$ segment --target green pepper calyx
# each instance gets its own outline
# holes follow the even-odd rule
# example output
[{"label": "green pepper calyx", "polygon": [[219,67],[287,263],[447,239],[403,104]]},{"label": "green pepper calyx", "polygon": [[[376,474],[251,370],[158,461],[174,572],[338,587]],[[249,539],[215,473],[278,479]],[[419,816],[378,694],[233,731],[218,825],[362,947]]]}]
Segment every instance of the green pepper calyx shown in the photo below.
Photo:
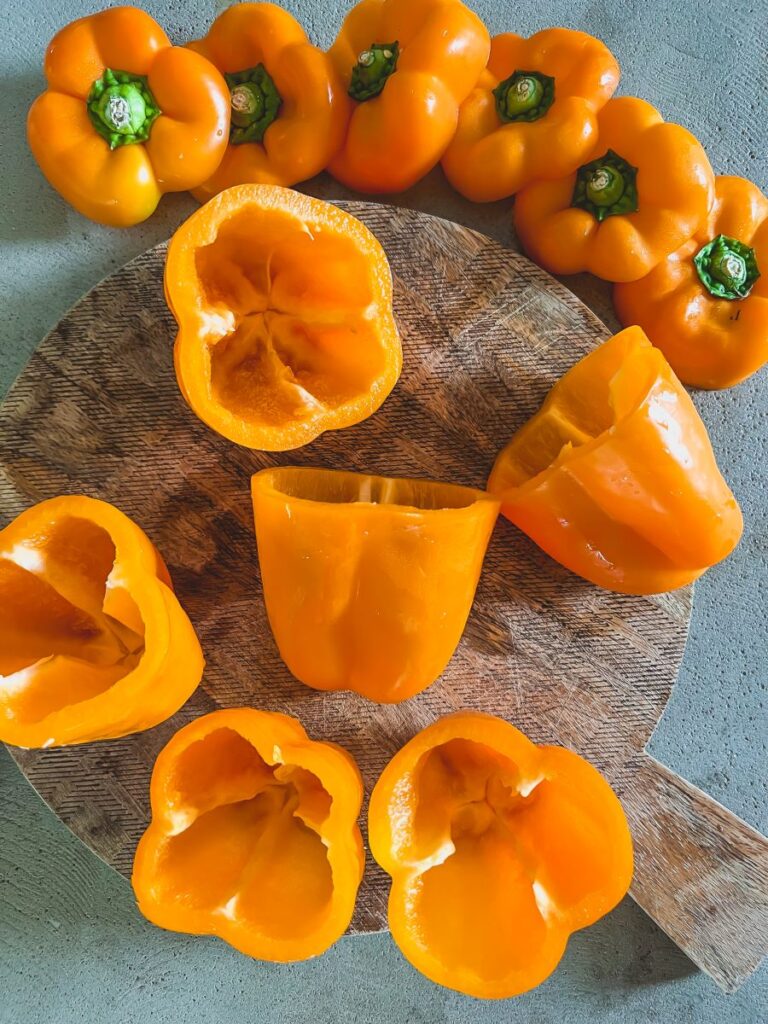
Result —
[{"label": "green pepper calyx", "polygon": [[602,156],[578,168],[571,206],[581,208],[592,214],[600,223],[609,216],[633,213],[638,210],[638,197],[636,183],[637,169],[610,149]]},{"label": "green pepper calyx", "polygon": [[225,74],[225,79],[230,90],[231,119],[230,132],[230,143],[235,145],[252,142],[261,142],[267,129],[277,117],[282,103],[282,99],[272,79],[263,64],[259,64],[254,67],[237,72]]},{"label": "green pepper calyx", "polygon": [[520,121],[531,122],[537,120],[546,114],[554,101],[555,78],[536,71],[515,70],[511,76],[501,82],[493,91],[498,116],[502,122],[513,122]]},{"label": "green pepper calyx", "polygon": [[370,47],[359,54],[357,62],[353,68],[348,93],[352,98],[360,102],[370,99],[379,94],[383,89],[389,76],[395,71],[399,55],[399,45],[397,41],[391,43],[373,43]]},{"label": "green pepper calyx", "polygon": [[709,293],[715,297],[730,300],[742,299],[748,296],[753,286],[760,276],[754,249],[736,239],[721,234],[702,247],[694,258],[694,263],[700,279]]},{"label": "green pepper calyx", "polygon": [[144,142],[148,139],[153,122],[161,112],[149,88],[147,77],[107,68],[91,87],[86,102],[89,117],[95,129],[109,144],[112,150],[120,146]]}]

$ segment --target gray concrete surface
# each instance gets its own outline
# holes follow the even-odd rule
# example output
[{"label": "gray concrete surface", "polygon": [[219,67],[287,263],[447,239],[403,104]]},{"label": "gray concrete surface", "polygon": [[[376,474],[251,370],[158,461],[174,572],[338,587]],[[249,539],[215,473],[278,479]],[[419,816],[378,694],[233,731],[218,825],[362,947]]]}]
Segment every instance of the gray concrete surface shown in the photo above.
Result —
[{"label": "gray concrete surface", "polygon": [[[343,940],[323,958],[308,964],[282,967],[248,961],[217,941],[164,934],[145,923],[135,910],[129,887],[70,835],[27,785],[5,752],[0,752],[0,1024],[141,1024],[145,1022],[259,1022],[264,1024],[492,1022],[626,1024],[764,1024],[768,1019],[768,966],[732,997],[723,997],[629,900],[600,924],[574,938],[559,971],[534,994],[500,1004],[475,1002],[435,987],[406,965],[386,935]],[[696,396],[724,470],[745,512],[746,534],[737,553],[698,584],[688,648],[673,699],[652,743],[652,753],[764,831],[768,823],[766,695],[768,680],[765,618],[767,520],[765,450],[768,416],[765,372],[730,393]],[[493,32],[513,29],[525,34],[554,23],[580,28],[601,36],[617,54],[623,69],[621,92],[643,96],[700,136],[718,172],[739,173],[768,187],[768,25],[765,0],[575,0],[523,6],[507,0],[473,0]],[[170,233],[195,206],[187,196],[167,197],[151,222],[124,233],[100,228],[69,210],[45,184],[24,144],[24,117],[29,103],[42,87],[40,68],[44,47],[56,28],[93,8],[86,0],[2,2],[0,133],[0,237],[0,396],[4,393],[44,333],[77,298],[103,275]],[[452,218],[512,243],[507,204],[476,208],[453,196],[438,172],[396,201]],[[179,42],[202,33],[219,4],[150,0],[144,4]],[[288,0],[317,42],[328,45],[347,5],[342,0]],[[577,279],[569,284],[605,316],[606,292],[592,282]],[[308,190],[332,198],[345,192],[321,177]]]}]

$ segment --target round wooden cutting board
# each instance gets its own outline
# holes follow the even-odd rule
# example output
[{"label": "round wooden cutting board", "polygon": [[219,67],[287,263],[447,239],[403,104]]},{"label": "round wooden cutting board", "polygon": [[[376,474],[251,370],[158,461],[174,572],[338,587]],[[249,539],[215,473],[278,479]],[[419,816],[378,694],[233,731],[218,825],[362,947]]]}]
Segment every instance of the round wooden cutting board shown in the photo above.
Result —
[{"label": "round wooden cutting board", "polygon": [[[355,756],[369,791],[389,757],[422,726],[458,708],[477,708],[505,717],[537,740],[568,745],[598,765],[622,795],[638,848],[634,897],[690,955],[725,987],[734,987],[754,968],[768,946],[768,844],[758,834],[645,754],[644,747],[666,704],[683,651],[691,605],[691,589],[659,597],[627,597],[601,591],[561,568],[503,519],[498,522],[465,636],[442,679],[422,694],[398,706],[379,706],[350,693],[317,693],[293,679],[281,662],[268,627],[262,599],[249,493],[249,475],[268,464],[318,465],[387,475],[420,476],[483,486],[497,451],[536,409],[555,380],[609,333],[579,300],[531,262],[474,232],[421,213],[364,203],[342,203],[372,229],[387,250],[395,279],[395,306],[404,346],[404,374],[382,409],[357,427],[327,434],[300,451],[275,455],[240,449],[208,429],[183,404],[171,365],[175,325],[163,299],[164,246],[148,251],[102,282],[68,313],[40,346],[0,410],[0,526],[35,502],[60,493],[83,492],[115,503],[143,527],[166,558],[180,599],[198,631],[208,661],[202,685],[179,713],[160,727],[122,739],[60,749],[11,752],[30,781],[71,830],[119,872],[129,876],[135,845],[148,821],[148,782],[155,755],[177,728],[216,707],[248,705],[295,714],[313,737],[338,741]],[[387,879],[369,857],[352,932],[386,928]]]}]

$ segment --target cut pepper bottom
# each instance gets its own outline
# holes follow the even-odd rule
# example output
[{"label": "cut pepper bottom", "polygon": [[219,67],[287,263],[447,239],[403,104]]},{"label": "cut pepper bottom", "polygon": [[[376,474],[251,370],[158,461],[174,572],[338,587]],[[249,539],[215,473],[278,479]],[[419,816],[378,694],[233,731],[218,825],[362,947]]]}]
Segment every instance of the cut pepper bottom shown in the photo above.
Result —
[{"label": "cut pepper bottom", "polygon": [[[180,755],[168,787],[173,810],[174,833],[167,838],[153,888],[153,898],[167,908],[175,903],[187,912],[215,913],[272,940],[298,939],[312,934],[330,909],[334,885],[326,848],[318,831],[330,813],[331,797],[314,773],[290,763],[268,765],[249,741],[230,728],[220,728],[194,743]],[[275,747],[274,756],[279,759],[282,752]]]},{"label": "cut pepper bottom", "polygon": [[[393,937],[410,961],[433,980],[470,994],[499,998],[527,991],[545,979],[561,960],[570,932],[593,922],[613,905],[626,888],[619,877],[619,896],[606,895],[606,879],[617,879],[621,850],[606,841],[606,817],[621,815],[620,807],[596,771],[567,749],[542,747],[543,757],[521,736],[519,760],[479,741],[453,737],[425,752],[397,789],[395,806],[412,808],[411,815],[393,817],[393,851],[400,868],[394,872],[389,914]],[[611,803],[605,815],[595,803],[596,796]],[[620,842],[629,842],[624,830]]]},{"label": "cut pepper bottom", "polygon": [[585,760],[566,748],[535,745],[509,722],[483,713],[463,711],[438,719],[411,739],[385,767],[371,795],[368,818],[370,852],[392,879],[387,915],[394,940],[408,960],[430,980],[472,996],[497,999],[518,995],[540,984],[556,968],[571,933],[590,924],[609,911],[626,893],[632,876],[632,843],[622,806],[604,778]]},{"label": "cut pepper bottom", "polygon": [[496,459],[487,489],[501,498],[502,514],[530,536],[544,551],[577,574],[598,585],[629,594],[660,593],[686,585],[729,554],[742,534],[742,517],[734,497],[719,471],[706,429],[690,399],[662,355],[637,326],[625,329],[584,357],[557,382],[538,411],[516,434]]},{"label": "cut pepper bottom", "polygon": [[114,577],[116,548],[107,531],[91,521],[70,516],[0,556],[0,709],[20,724],[37,723],[53,712],[104,693],[136,667],[144,652],[144,625],[133,600]]},{"label": "cut pepper bottom", "polygon": [[498,513],[498,502],[481,490],[430,481],[383,477],[339,471],[286,466],[262,471],[251,479],[255,524],[263,589],[269,622],[283,661],[298,680],[320,690],[350,689],[370,699],[391,703],[406,700],[433,683],[443,673],[459,642],[472,606],[484,556]]}]

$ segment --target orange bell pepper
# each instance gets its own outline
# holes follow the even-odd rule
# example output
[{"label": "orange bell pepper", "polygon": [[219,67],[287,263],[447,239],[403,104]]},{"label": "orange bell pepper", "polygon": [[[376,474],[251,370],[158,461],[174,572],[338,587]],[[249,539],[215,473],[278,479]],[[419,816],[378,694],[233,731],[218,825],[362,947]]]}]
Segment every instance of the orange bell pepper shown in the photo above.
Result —
[{"label": "orange bell pepper", "polygon": [[705,388],[728,388],[744,380],[768,362],[768,199],[749,181],[735,176],[720,176],[715,179],[716,198],[707,221],[690,240],[640,280],[615,286],[613,295],[616,312],[623,324],[640,324],[654,345],[662,350],[677,375],[685,384]]},{"label": "orange bell pepper", "polygon": [[737,544],[742,532],[742,514],[717,465],[705,427],[690,399],[659,350],[653,348],[639,327],[623,330],[577,363],[552,389],[538,413],[519,430],[498,457],[488,483],[489,491],[501,497],[503,514],[533,539],[543,550],[572,571],[602,587],[631,594],[659,593],[681,587],[727,556]]},{"label": "orange bell pepper", "polygon": [[103,224],[122,227],[134,225],[152,215],[163,193],[195,188],[211,176],[225,152],[229,127],[229,91],[221,73],[200,55],[172,45],[158,24],[146,13],[132,6],[109,9],[74,21],[56,34],[46,53],[44,69],[48,87],[30,108],[27,125],[29,146],[48,182],[80,213]]},{"label": "orange bell pepper", "polygon": [[86,496],[66,496],[44,501],[21,514],[0,533],[0,741],[26,748],[59,746],[118,737],[155,726],[175,713],[197,687],[203,672],[203,655],[191,624],[172,591],[170,577],[158,553],[142,530],[114,506]]},{"label": "orange bell pepper", "polygon": [[298,680],[319,690],[352,690],[377,702],[400,702],[429,686],[445,669],[461,637],[472,604],[487,545],[498,514],[499,503],[483,491],[426,481],[386,478],[310,468],[284,467],[262,471],[252,478],[252,492],[262,584],[269,621],[283,661]]},{"label": "orange bell pepper", "polygon": [[361,0],[347,15],[329,54],[354,105],[343,146],[327,167],[331,174],[345,185],[364,193],[396,193],[410,187],[437,164],[456,130],[459,107],[475,85],[488,59],[490,40],[483,22],[459,0]]},{"label": "orange bell pepper", "polygon": [[231,121],[229,145],[218,168],[210,179],[193,191],[202,202],[225,188],[246,182],[287,185],[306,180],[322,171],[342,143],[350,108],[343,87],[327,54],[311,44],[298,21],[291,14],[272,3],[240,3],[226,9],[216,18],[204,39],[187,44],[212,62],[225,76],[231,95]]},{"label": "orange bell pepper", "polygon": [[394,387],[402,367],[402,349],[392,311],[392,279],[386,255],[372,233],[358,220],[334,206],[278,186],[241,185],[219,194],[194,214],[177,231],[169,245],[165,274],[166,298],[179,326],[175,349],[176,374],[183,395],[194,412],[219,434],[248,447],[279,452],[306,444],[325,431],[356,424],[376,411]]},{"label": "orange bell pepper", "polygon": [[141,913],[154,924],[173,931],[215,935],[250,957],[279,962],[302,960],[322,953],[344,933],[351,919],[364,865],[362,841],[357,822],[363,791],[359,772],[351,756],[338,745],[311,740],[295,718],[281,714],[247,708],[216,711],[197,719],[176,733],[157,757],[150,785],[152,821],[137,847],[131,880]]},{"label": "orange bell pepper", "polygon": [[597,113],[616,91],[620,75],[618,63],[606,46],[599,40],[583,32],[562,28],[549,28],[525,38],[509,32],[492,38],[489,62],[477,85],[460,108],[456,135],[443,156],[442,167],[450,183],[463,195],[476,203],[503,199],[537,180],[558,178],[576,171],[594,144],[597,131]]},{"label": "orange bell pepper", "polygon": [[598,114],[598,135],[585,163],[577,171],[554,180],[536,182],[518,193],[515,204],[515,229],[526,252],[546,269],[557,274],[571,274],[586,270],[607,281],[638,280],[690,238],[704,222],[714,199],[714,174],[701,144],[682,126],[665,123],[657,110],[645,101],[629,96],[611,99]]},{"label": "orange bell pepper", "polygon": [[554,746],[536,746],[508,722],[485,714],[464,711],[440,719],[416,735],[391,759],[374,788],[369,807],[368,834],[372,855],[392,879],[388,913],[392,937],[410,963],[433,982],[479,998],[506,998],[530,990],[550,975],[560,961],[570,934],[595,922],[613,908],[628,891],[633,869],[632,842],[620,802],[597,770],[571,750]]}]

